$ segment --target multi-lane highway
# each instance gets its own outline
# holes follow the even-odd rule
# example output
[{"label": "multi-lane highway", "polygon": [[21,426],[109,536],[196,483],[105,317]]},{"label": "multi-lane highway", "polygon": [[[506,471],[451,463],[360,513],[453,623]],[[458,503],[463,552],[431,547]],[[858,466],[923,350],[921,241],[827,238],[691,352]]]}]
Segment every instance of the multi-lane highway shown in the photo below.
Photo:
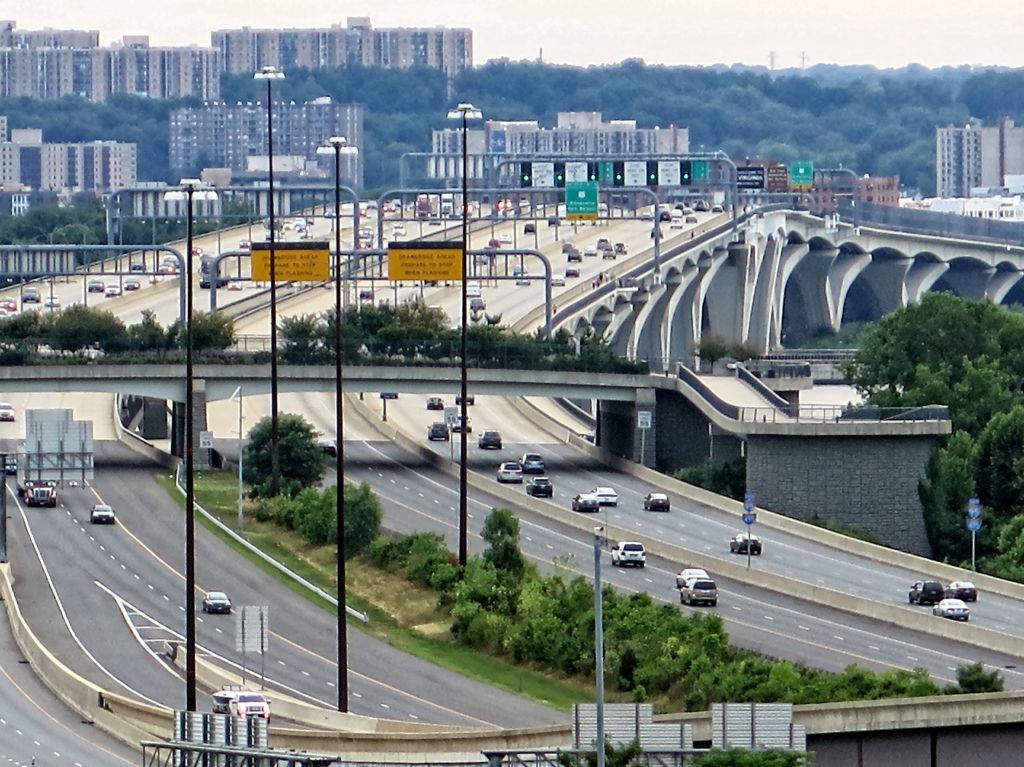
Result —
[{"label": "multi-lane highway", "polygon": [[[179,506],[152,482],[152,470],[116,446],[101,461],[93,487],[68,490],[60,510],[23,510],[12,504],[20,591],[34,625],[46,626],[60,648],[88,677],[147,699],[181,706],[182,686],[153,649],[183,629]],[[923,667],[939,680],[951,680],[958,664],[975,660],[1002,669],[1008,688],[1024,688],[1024,677],[1014,668],[1018,659],[879,623],[871,618],[873,604],[905,605],[907,585],[928,574],[875,562],[792,535],[764,531],[765,550],[744,582],[718,581],[722,594],[717,610],[738,645],[835,671],[851,663],[880,669]],[[504,435],[504,450],[484,452],[471,443],[471,469],[491,481],[498,461],[531,450],[545,455],[556,492],[551,504],[568,515],[568,499],[577,492],[601,485],[617,489],[620,505],[595,519],[706,555],[729,558],[727,542],[739,527],[732,517],[673,494],[671,514],[643,513],[641,497],[653,488],[632,476],[615,472],[563,444],[564,427],[539,428],[524,419],[514,401],[479,396],[472,410],[474,431],[495,427]],[[397,652],[356,630],[351,633],[352,711],[397,719],[511,726],[558,721],[562,716],[542,706],[500,693]],[[232,553],[216,539],[201,532],[198,544],[198,583],[202,589],[226,589],[238,604],[270,604],[272,636],[265,667],[271,684],[300,698],[332,705],[333,619]],[[458,500],[456,483],[446,474],[382,438],[374,422],[379,400],[346,404],[345,452],[347,479],[368,482],[383,501],[386,526],[397,531],[436,530],[454,547]],[[650,247],[650,222],[616,221],[597,227],[555,228],[538,221],[536,235],[522,235],[522,222],[500,222],[473,237],[472,249],[504,234],[549,253],[557,275],[566,269],[561,244],[568,238],[582,249],[600,237],[625,243],[631,255]],[[542,567],[551,569],[553,561],[587,576],[591,539],[555,519],[520,508],[523,552]],[[759,570],[861,596],[865,615],[856,617],[758,588]],[[541,285],[481,280],[488,315],[501,314],[505,325],[537,307],[542,299]],[[608,580],[625,591],[647,591],[657,599],[677,602],[673,574],[683,563],[652,559],[643,571],[606,570]],[[1014,600],[986,594],[972,608],[972,621],[1000,632],[1024,636],[1024,606]],[[169,316],[178,310],[175,279],[128,296],[100,300],[129,322],[142,306]],[[403,396],[389,404],[389,422],[425,444],[425,428],[438,414],[426,411],[422,397]],[[231,621],[212,616],[198,624],[201,647],[225,664],[237,663]],[[325,435],[334,436],[333,398],[314,394],[283,396],[282,411],[302,412]],[[99,436],[113,433],[109,396],[68,397],[78,416],[94,418]],[[237,404],[225,402],[209,405],[210,424],[229,453],[237,440]],[[489,509],[509,502],[486,491],[471,490],[471,551],[480,551],[479,530]],[[283,302],[281,315],[315,313],[333,306],[333,290],[312,291],[299,300]],[[622,257],[614,261],[584,256],[580,278],[567,278],[564,290],[622,268]],[[88,507],[101,498],[117,507],[120,525],[98,530],[87,524]],[[458,318],[459,290],[440,287],[425,291],[424,300]],[[245,431],[267,411],[267,397],[244,398]],[[268,333],[268,315],[259,311],[238,322],[239,333]],[[402,300],[421,291],[411,286],[382,291],[377,283],[373,300]],[[17,439],[19,424],[0,424],[0,438]],[[10,396],[16,407],[37,406],[41,400]],[[666,238],[687,238],[690,232],[663,228]],[[222,291],[221,305],[244,291]],[[433,449],[448,455],[453,445],[434,443]],[[69,294],[81,295],[82,283],[70,282]],[[441,683],[446,691],[442,701],[433,692]],[[540,275],[539,265],[526,264],[531,275]]]}]

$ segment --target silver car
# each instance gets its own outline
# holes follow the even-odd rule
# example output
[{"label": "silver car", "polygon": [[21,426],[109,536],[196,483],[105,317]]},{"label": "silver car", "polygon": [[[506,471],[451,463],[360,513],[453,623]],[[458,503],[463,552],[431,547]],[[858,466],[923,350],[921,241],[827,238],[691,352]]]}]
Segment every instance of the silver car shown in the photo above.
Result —
[{"label": "silver car", "polygon": [[933,607],[933,615],[955,620],[969,621],[970,610],[965,603],[959,599],[943,599]]}]

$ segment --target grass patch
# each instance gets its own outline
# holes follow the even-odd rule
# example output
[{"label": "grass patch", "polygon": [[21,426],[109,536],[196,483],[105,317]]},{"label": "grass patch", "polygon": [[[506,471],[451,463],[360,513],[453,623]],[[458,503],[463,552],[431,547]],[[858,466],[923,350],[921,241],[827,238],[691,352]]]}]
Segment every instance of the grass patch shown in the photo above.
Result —
[{"label": "grass patch", "polygon": [[[370,616],[368,625],[349,617],[364,631],[398,649],[493,686],[546,704],[567,712],[574,703],[591,701],[594,695],[592,686],[526,667],[456,644],[448,635],[449,617],[437,604],[437,593],[411,583],[403,577],[374,567],[362,557],[347,561],[346,572],[347,603]],[[249,542],[305,579],[332,595],[336,590],[336,549],[332,546],[312,546],[296,533],[252,518],[250,502],[246,499],[243,506],[245,516],[242,534]],[[195,478],[196,502],[227,526],[237,533],[237,475],[215,471],[197,473]],[[196,516],[197,521],[251,562],[304,598],[333,613],[333,605],[294,581],[235,541],[201,515]],[[184,500],[172,477],[161,472],[156,479],[182,507]]]}]

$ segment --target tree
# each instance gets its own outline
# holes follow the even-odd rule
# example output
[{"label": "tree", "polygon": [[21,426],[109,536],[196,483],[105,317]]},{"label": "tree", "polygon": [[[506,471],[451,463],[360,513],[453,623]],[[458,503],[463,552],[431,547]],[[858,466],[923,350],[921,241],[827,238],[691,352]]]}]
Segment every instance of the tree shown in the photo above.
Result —
[{"label": "tree", "polygon": [[[317,432],[303,417],[293,414],[280,414],[278,423],[279,441],[279,463],[282,493],[293,496],[301,490],[318,484],[324,475],[326,464],[325,455],[317,444]],[[245,449],[243,480],[252,487],[253,496],[269,498],[271,481],[271,419],[267,416],[257,423],[249,433],[249,441]]]},{"label": "tree", "polygon": [[944,691],[948,694],[963,694],[997,692],[1002,692],[1004,688],[1004,680],[998,670],[987,671],[982,663],[960,665],[956,670],[957,683],[946,687]]},{"label": "tree", "polygon": [[[282,361],[291,364],[316,364],[328,362],[328,357],[324,342],[323,322],[314,315],[304,315],[296,317],[284,317],[280,325],[280,335],[281,343],[280,352]],[[329,313],[333,317],[333,310]]]},{"label": "tree", "polygon": [[739,749],[715,750],[707,755],[696,757],[694,763],[698,767],[802,767],[807,764],[807,755],[803,752],[794,752],[774,750],[758,751],[750,751]]},{"label": "tree", "polygon": [[927,468],[927,479],[922,482],[920,491],[927,534],[933,555],[938,558],[961,562],[970,557],[969,536],[965,533],[963,520],[968,501],[975,493],[974,466],[974,441],[966,431],[960,431],[953,434],[944,446],[935,451]]},{"label": "tree", "polygon": [[[235,333],[233,320],[222,312],[211,314],[203,312],[194,312],[192,323],[192,334],[193,350],[197,352],[206,351],[223,350],[235,344]],[[175,339],[176,345],[184,350],[186,338],[185,328],[179,319],[168,331],[169,336]]]},{"label": "tree", "polygon": [[363,552],[380,533],[380,525],[383,515],[379,500],[366,483],[356,485],[346,484],[344,497],[345,503],[345,557],[350,558]]},{"label": "tree", "polygon": [[509,575],[516,583],[520,580],[525,568],[525,561],[519,547],[519,521],[510,509],[503,508],[494,508],[486,518],[481,535],[482,539],[489,544],[483,558],[492,565],[497,571]]},{"label": "tree", "polygon": [[77,351],[92,347],[108,352],[123,350],[127,344],[127,331],[123,322],[108,311],[76,304],[55,315],[49,315],[43,322],[48,324],[45,334],[46,342],[53,348],[68,351]]},{"label": "tree", "polygon": [[702,361],[706,361],[709,366],[713,366],[716,361],[725,357],[731,352],[731,345],[724,339],[711,333],[702,338],[696,350]]}]

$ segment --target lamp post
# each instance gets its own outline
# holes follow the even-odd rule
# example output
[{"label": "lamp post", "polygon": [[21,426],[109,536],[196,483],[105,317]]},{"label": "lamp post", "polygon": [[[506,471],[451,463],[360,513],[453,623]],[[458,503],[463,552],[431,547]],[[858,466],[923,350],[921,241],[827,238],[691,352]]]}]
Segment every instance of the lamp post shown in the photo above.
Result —
[{"label": "lamp post", "polygon": [[462,253],[461,276],[460,364],[460,414],[461,424],[460,447],[459,488],[459,565],[465,567],[468,557],[467,528],[468,524],[467,473],[467,442],[466,435],[467,419],[467,346],[466,342],[467,326],[467,273],[468,215],[467,209],[468,195],[468,119],[482,119],[482,112],[469,103],[460,103],[455,109],[449,110],[447,117],[451,120],[461,120],[462,154],[461,179],[462,183],[461,246]]},{"label": "lamp post", "polygon": [[266,66],[254,74],[254,80],[266,80],[267,112],[268,185],[269,251],[270,302],[271,382],[271,494],[276,496],[280,490],[278,381],[276,278],[274,200],[273,177],[272,89],[272,81],[284,79],[284,73],[272,66]]},{"label": "lamp post", "polygon": [[[343,363],[342,326],[342,284],[340,199],[341,193],[341,154],[356,154],[357,148],[348,146],[346,137],[334,136],[327,140],[326,145],[318,148],[317,153],[333,153],[335,157],[335,195],[334,206],[335,250],[334,269],[335,291],[335,323],[334,334],[336,443],[337,467],[336,519],[336,560],[338,600],[337,621],[337,671],[338,711],[348,712],[347,650],[346,591],[344,512],[344,491],[345,485],[343,435]],[[358,216],[358,201],[354,199],[353,204]]]},{"label": "lamp post", "polygon": [[605,767],[604,702],[604,657],[603,634],[603,597],[601,577],[601,539],[607,528],[596,526],[594,530],[594,539],[593,543],[594,555],[595,623],[595,660],[596,734],[596,749],[597,767]]},{"label": "lamp post", "polygon": [[185,601],[186,623],[186,710],[195,711],[197,707],[196,698],[196,627],[195,604],[195,552],[194,529],[195,505],[194,482],[194,414],[193,357],[193,203],[196,198],[201,200],[216,199],[216,192],[203,189],[203,183],[196,179],[182,179],[177,190],[168,191],[163,198],[168,201],[185,201],[187,209],[186,263],[183,278],[186,282],[186,303],[185,334],[186,368],[184,449],[185,467],[185,577],[186,597]]}]

